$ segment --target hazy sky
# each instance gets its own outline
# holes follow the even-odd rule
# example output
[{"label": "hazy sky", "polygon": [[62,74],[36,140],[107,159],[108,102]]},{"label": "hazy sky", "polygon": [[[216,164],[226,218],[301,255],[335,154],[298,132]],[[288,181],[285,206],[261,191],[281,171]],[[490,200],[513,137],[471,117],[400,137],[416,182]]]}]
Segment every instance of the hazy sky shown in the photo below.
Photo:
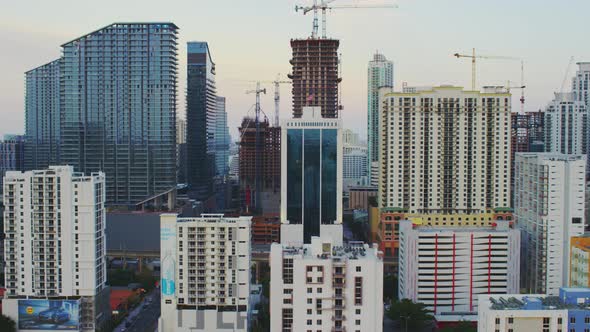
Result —
[{"label": "hazy sky", "polygon": [[[562,82],[571,55],[578,61],[590,61],[589,31],[587,14],[590,10],[590,0],[545,1],[539,0],[397,0],[398,9],[345,9],[332,11],[328,16],[328,35],[341,40],[342,66],[342,97],[344,126],[366,135],[366,79],[367,63],[376,49],[395,62],[395,89],[405,82],[409,85],[427,85],[450,84],[470,87],[471,70],[469,60],[451,57],[454,52],[469,52],[474,47],[482,54],[523,57],[525,61],[526,110],[535,110],[545,106]],[[186,40],[208,41],[216,65],[218,94],[227,97],[228,124],[234,138],[241,119],[254,102],[254,95],[246,95],[245,91],[254,87],[250,80],[273,80],[279,72],[284,79],[290,70],[290,38],[306,38],[311,33],[312,17],[294,11],[295,4],[308,4],[313,1],[273,0],[140,0],[106,0],[94,1],[72,0],[0,0],[0,57],[0,133],[24,133],[24,72],[59,57],[61,44],[82,35],[115,22],[148,21],[170,21],[179,26],[179,116],[184,117],[184,94],[186,75]],[[483,60],[478,63],[478,85],[497,85],[520,80],[519,62],[500,60]],[[290,116],[290,86],[282,85],[281,116]],[[273,87],[267,83],[268,94],[263,97],[263,110],[272,118],[274,110]],[[338,0],[333,4],[370,3],[383,3],[388,1]],[[570,69],[565,89],[569,89],[575,65]],[[514,110],[518,109],[517,95],[513,99]]]}]

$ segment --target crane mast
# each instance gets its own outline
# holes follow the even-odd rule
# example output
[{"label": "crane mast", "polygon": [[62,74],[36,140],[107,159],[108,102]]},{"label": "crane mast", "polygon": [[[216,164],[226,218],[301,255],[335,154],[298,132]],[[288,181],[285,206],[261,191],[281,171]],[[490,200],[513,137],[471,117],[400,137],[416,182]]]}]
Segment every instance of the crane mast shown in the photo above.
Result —
[{"label": "crane mast", "polygon": [[247,94],[254,93],[256,94],[255,115],[255,125],[256,129],[255,136],[255,194],[254,198],[255,202],[254,205],[258,210],[260,207],[260,198],[262,175],[262,159],[261,161],[262,153],[262,144],[260,134],[260,114],[261,110],[260,103],[260,93],[266,94],[266,89],[261,89],[260,82],[256,82],[256,90],[250,90],[246,92]]}]

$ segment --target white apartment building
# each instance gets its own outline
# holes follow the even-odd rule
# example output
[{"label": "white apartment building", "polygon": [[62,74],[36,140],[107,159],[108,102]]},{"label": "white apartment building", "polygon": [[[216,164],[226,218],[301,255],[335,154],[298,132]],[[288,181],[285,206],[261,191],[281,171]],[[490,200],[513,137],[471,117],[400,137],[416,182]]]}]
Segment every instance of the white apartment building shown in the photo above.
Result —
[{"label": "white apartment building", "polygon": [[249,322],[250,268],[250,227],[251,217],[228,218],[220,214],[204,214],[197,218],[179,218],[177,214],[161,214],[160,224],[161,230],[161,315],[159,321],[159,332],[192,331],[247,331]]},{"label": "white apartment building", "polygon": [[503,88],[486,88],[482,91],[465,91],[462,87],[446,86],[428,88],[404,88],[405,92],[393,92],[389,89],[381,89],[382,110],[381,114],[379,202],[380,207],[401,208],[410,213],[429,214],[465,213],[470,214],[485,213],[494,208],[506,208],[510,206],[510,189],[511,95]]},{"label": "white apartment building", "polygon": [[560,287],[569,285],[570,241],[571,237],[583,235],[585,220],[585,177],[586,155],[568,155],[548,153],[516,153],[515,161],[514,216],[522,237],[522,249],[521,256],[528,258],[522,260],[521,273],[521,286],[529,292],[556,295]]},{"label": "white apartment building", "polygon": [[383,267],[382,254],[375,246],[370,248],[367,244],[353,243],[343,246],[335,245],[332,240],[313,237],[311,243],[297,246],[288,246],[277,244],[272,244],[270,257],[271,271],[270,299],[271,321],[271,331],[290,332],[328,331],[367,332],[382,331],[383,317]]},{"label": "white apartment building", "polygon": [[578,68],[575,75],[572,80],[572,90],[574,94],[574,100],[583,102],[587,107],[590,106],[590,97],[588,93],[589,89],[590,81],[590,62],[577,62]]},{"label": "white apartment building", "polygon": [[105,173],[94,173],[89,176],[74,172],[72,166],[51,166],[47,169],[22,172],[10,171],[6,173],[3,184],[5,248],[5,297],[2,302],[4,314],[16,321],[18,330],[43,330],[47,328],[45,324],[51,322],[58,328],[81,331],[93,331],[110,317],[109,290],[106,285],[105,198]]},{"label": "white apartment building", "polygon": [[478,323],[477,332],[517,332],[521,331],[566,332],[568,323],[568,310],[564,307],[558,308],[556,305],[551,308],[543,305],[543,301],[546,301],[547,295],[525,294],[506,294],[504,295],[479,295],[479,302]]},{"label": "white apartment building", "polygon": [[498,221],[491,227],[475,227],[462,225],[460,221],[441,227],[423,226],[419,217],[412,221],[404,220],[400,222],[399,249],[399,299],[407,298],[415,302],[422,302],[431,310],[437,321],[447,321],[454,322],[463,320],[472,321],[477,320],[477,297],[481,294],[494,294],[517,293],[519,289],[520,234],[518,230],[512,228],[509,221]]},{"label": "white apartment building", "polygon": [[555,97],[548,105],[545,110],[545,151],[549,152],[567,154],[586,154],[588,147],[588,110],[584,101],[576,99],[575,93],[572,92],[568,93],[555,93]]}]

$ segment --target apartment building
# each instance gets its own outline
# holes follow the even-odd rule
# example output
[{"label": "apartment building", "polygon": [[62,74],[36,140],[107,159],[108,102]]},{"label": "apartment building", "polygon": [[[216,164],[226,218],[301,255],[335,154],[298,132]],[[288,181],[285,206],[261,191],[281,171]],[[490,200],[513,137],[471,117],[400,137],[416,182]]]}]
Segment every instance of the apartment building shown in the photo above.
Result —
[{"label": "apartment building", "polygon": [[332,240],[312,236],[311,243],[294,246],[287,246],[275,243],[271,247],[271,282],[270,289],[271,331],[315,331],[381,332],[383,323],[383,264],[381,254],[375,246],[371,247],[365,244],[353,242],[343,246],[335,244]]},{"label": "apartment building", "polygon": [[590,287],[590,236],[586,235],[584,236],[572,237],[570,245],[570,261],[569,266],[570,272],[569,287]]},{"label": "apartment building", "polygon": [[569,273],[571,237],[583,235],[585,222],[585,177],[586,157],[582,155],[569,155],[549,153],[517,153],[515,164],[515,181],[514,214],[517,225],[521,231],[522,241],[521,256],[528,258],[521,261],[521,287],[532,293],[557,295],[560,287],[568,286],[570,280]]},{"label": "apartment building", "polygon": [[588,332],[590,328],[590,288],[560,288],[558,296],[554,296],[530,294],[505,294],[479,295],[478,332],[508,332],[531,331],[554,332]]},{"label": "apartment building", "polygon": [[162,261],[161,278],[161,316],[159,322],[159,331],[165,332],[202,330],[207,331],[247,331],[249,322],[250,266],[250,227],[251,217],[241,217],[233,218],[225,217],[221,214],[204,214],[195,218],[181,218],[176,214],[161,214],[160,224],[161,234],[160,248]]},{"label": "apartment building", "polygon": [[567,154],[586,154],[588,147],[588,110],[584,101],[580,100],[576,100],[576,95],[572,92],[566,93],[555,93],[555,97],[547,106],[545,110],[545,151],[549,152]]},{"label": "apartment building", "polygon": [[460,213],[471,214],[486,213],[493,209],[510,207],[510,139],[511,101],[510,94],[503,88],[486,88],[482,91],[467,91],[460,87],[448,86],[406,89],[402,92],[392,92],[388,88],[381,89],[382,110],[380,119],[381,129],[379,199],[379,207],[400,208],[409,213],[432,214],[449,214]]},{"label": "apartment building", "polygon": [[106,284],[106,253],[105,230],[105,174],[96,172],[88,176],[75,172],[71,166],[51,166],[47,169],[23,172],[8,171],[4,179],[4,231],[6,235],[4,252],[5,256],[5,296],[2,302],[3,313],[17,322],[18,330],[46,329],[38,317],[43,317],[54,322],[58,328],[81,331],[93,331],[110,318],[109,290]]},{"label": "apartment building", "polygon": [[491,227],[483,226],[467,226],[460,222],[451,223],[444,226],[431,226],[423,225],[420,218],[400,221],[399,242],[399,299],[407,298],[415,302],[422,302],[430,309],[438,322],[476,321],[478,308],[477,297],[481,294],[498,294],[515,293],[519,292],[520,236],[519,231],[513,228],[510,221],[496,221]]}]

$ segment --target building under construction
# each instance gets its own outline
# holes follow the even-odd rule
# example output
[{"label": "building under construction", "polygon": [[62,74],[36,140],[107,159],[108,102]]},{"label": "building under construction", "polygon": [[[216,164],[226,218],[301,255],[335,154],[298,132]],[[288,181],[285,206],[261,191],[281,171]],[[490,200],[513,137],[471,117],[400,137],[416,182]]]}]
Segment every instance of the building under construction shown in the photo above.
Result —
[{"label": "building under construction", "polygon": [[[259,131],[261,148],[259,148],[261,153],[259,157],[260,166],[258,176],[260,176],[260,195],[255,195],[257,171],[257,161],[256,155],[257,151],[256,140],[256,123],[254,118],[249,117],[245,117],[239,129],[241,137],[239,155],[239,168],[240,186],[244,197],[242,206],[244,210],[250,211],[254,210],[258,213],[274,213],[278,212],[280,199],[281,171],[280,161],[281,131],[280,127],[271,127],[267,119],[260,122]],[[255,197],[260,197],[260,202],[255,202]]]},{"label": "building under construction", "polygon": [[321,106],[322,117],[333,118],[337,118],[340,109],[338,89],[341,79],[339,76],[339,61],[338,54],[339,40],[331,39],[325,39],[310,38],[306,39],[297,39],[291,40],[292,54],[292,58],[290,62],[292,66],[292,73],[288,76],[292,81],[293,114],[294,118],[302,117],[302,107],[307,106]]}]

